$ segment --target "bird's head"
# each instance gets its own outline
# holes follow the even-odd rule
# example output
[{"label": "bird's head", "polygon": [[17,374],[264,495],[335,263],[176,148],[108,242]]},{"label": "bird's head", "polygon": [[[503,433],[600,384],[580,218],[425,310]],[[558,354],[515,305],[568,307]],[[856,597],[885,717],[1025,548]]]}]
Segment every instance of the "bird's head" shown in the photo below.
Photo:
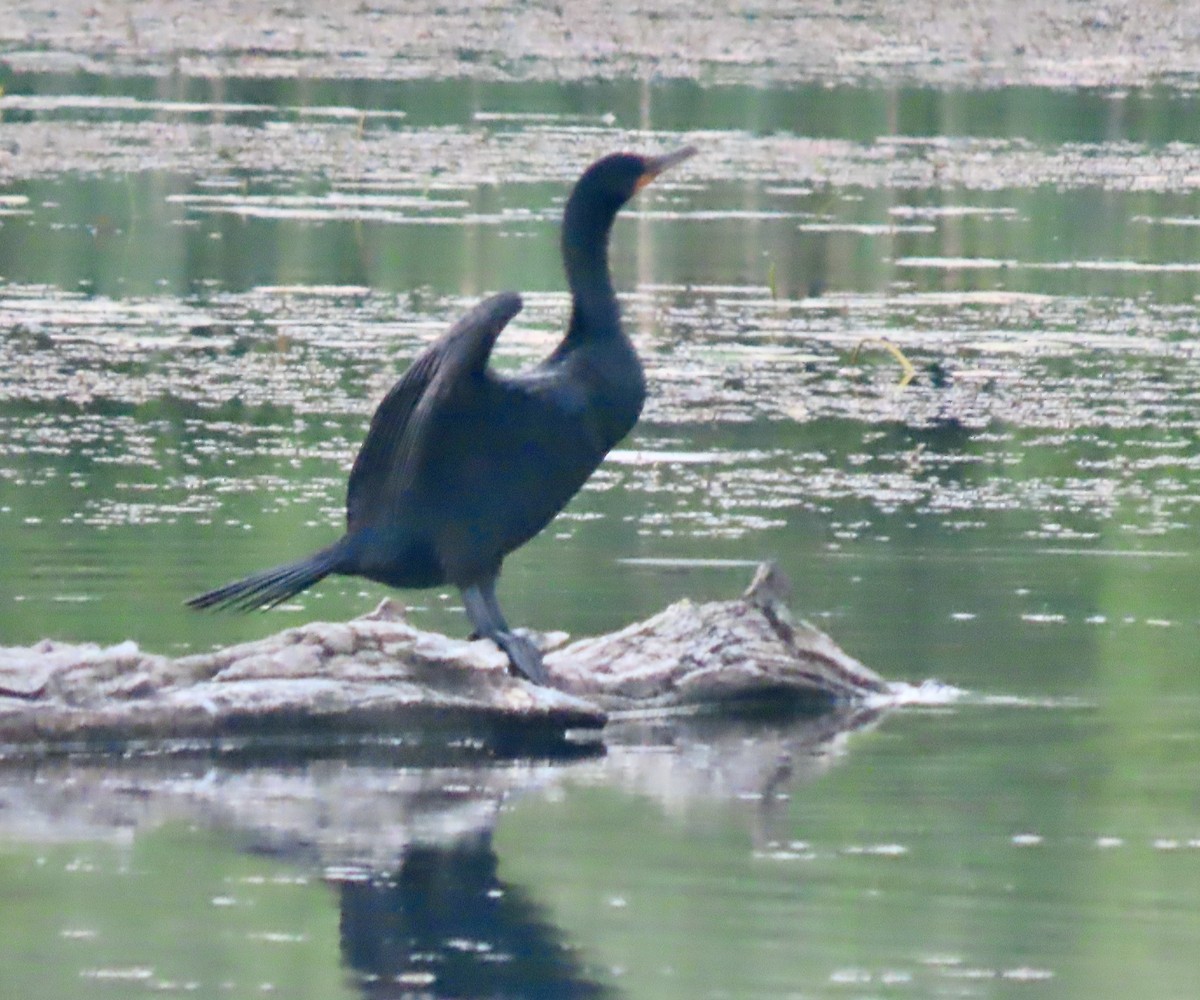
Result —
[{"label": "bird's head", "polygon": [[608,209],[614,213],[632,197],[661,173],[695,154],[696,148],[689,146],[661,156],[646,156],[629,153],[618,153],[607,156],[595,162],[584,172],[576,186],[576,193]]}]

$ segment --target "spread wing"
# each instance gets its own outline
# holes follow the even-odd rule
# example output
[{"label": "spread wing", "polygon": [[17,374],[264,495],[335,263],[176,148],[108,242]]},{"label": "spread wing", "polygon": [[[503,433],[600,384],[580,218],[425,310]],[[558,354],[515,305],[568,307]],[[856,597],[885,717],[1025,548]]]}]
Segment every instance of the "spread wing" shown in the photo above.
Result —
[{"label": "spread wing", "polygon": [[450,330],[421,354],[383,399],[373,416],[367,436],[354,463],[349,480],[347,502],[348,527],[352,529],[373,511],[393,510],[419,466],[427,418],[440,401],[450,397],[459,387],[484,374],[492,349],[501,331],[522,308],[522,300],[516,292],[501,292],[482,301],[458,320]]}]

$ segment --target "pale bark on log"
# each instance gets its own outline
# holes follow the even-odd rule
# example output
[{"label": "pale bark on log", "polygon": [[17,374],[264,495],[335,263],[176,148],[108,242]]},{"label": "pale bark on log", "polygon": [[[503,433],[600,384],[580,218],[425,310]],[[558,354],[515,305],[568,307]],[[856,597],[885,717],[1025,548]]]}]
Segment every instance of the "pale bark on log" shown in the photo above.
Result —
[{"label": "pale bark on log", "polygon": [[386,600],[370,614],[346,623],[312,623],[257,641],[174,659],[140,651],[132,641],[107,648],[44,641],[32,647],[0,648],[0,742],[10,748],[125,747],[145,741],[160,749],[172,743],[404,736],[435,730],[443,740],[560,737],[565,730],[602,727],[610,711],[673,711],[718,708],[750,699],[832,705],[886,691],[884,680],[840,650],[825,634],[804,623],[793,623],[786,604],[786,582],[772,566],[762,566],[747,593],[737,600],[696,604],[685,600],[618,632],[565,645],[565,636],[542,637],[552,687],[538,687],[508,675],[506,657],[489,641],[468,642],[418,630],[404,621],[398,605]]}]

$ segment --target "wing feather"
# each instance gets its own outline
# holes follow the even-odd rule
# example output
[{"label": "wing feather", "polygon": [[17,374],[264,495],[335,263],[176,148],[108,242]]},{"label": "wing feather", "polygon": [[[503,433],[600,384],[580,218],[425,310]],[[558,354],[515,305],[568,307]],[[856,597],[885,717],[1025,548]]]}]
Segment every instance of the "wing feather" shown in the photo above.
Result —
[{"label": "wing feather", "polygon": [[522,308],[522,300],[516,292],[502,292],[483,300],[458,320],[447,333],[423,352],[388,393],[374,413],[366,438],[353,465],[348,484],[347,515],[350,530],[375,510],[393,511],[420,465],[429,415],[439,404],[471,384],[472,379],[485,373],[492,349],[501,331]]}]

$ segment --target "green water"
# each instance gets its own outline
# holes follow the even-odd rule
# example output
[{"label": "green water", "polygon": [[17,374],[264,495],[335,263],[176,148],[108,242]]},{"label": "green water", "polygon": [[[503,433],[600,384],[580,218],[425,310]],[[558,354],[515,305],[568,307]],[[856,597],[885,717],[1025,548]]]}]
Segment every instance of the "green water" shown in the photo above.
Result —
[{"label": "green water", "polygon": [[[165,80],[28,73],[3,75],[0,227],[0,643],[14,646],[50,637],[182,652],[370,609],[383,590],[337,579],[265,616],[198,616],[180,607],[184,597],[329,542],[338,531],[346,474],[374,404],[418,350],[481,293],[512,286],[527,306],[497,347],[498,366],[529,364],[550,349],[566,315],[555,228],[568,183],[592,157],[618,147],[665,150],[693,141],[702,153],[631,204],[614,231],[614,274],[653,389],[642,423],[556,523],[507,562],[500,595],[513,622],[583,634],[614,629],[681,597],[731,597],[762,558],[776,558],[795,583],[794,607],[890,680],[937,678],[970,694],[934,707],[898,710],[840,741],[808,741],[805,727],[614,734],[606,757],[555,765],[517,760],[430,774],[408,759],[340,762],[10,765],[0,785],[0,996],[444,996],[1185,998],[1193,996],[1200,929],[1200,682],[1197,678],[1200,472],[1200,163],[1189,96],[1173,92],[702,87],[692,84],[511,84]],[[454,593],[405,593],[420,626],[466,632]],[[886,336],[919,370],[905,389],[890,354],[858,342]]]}]

